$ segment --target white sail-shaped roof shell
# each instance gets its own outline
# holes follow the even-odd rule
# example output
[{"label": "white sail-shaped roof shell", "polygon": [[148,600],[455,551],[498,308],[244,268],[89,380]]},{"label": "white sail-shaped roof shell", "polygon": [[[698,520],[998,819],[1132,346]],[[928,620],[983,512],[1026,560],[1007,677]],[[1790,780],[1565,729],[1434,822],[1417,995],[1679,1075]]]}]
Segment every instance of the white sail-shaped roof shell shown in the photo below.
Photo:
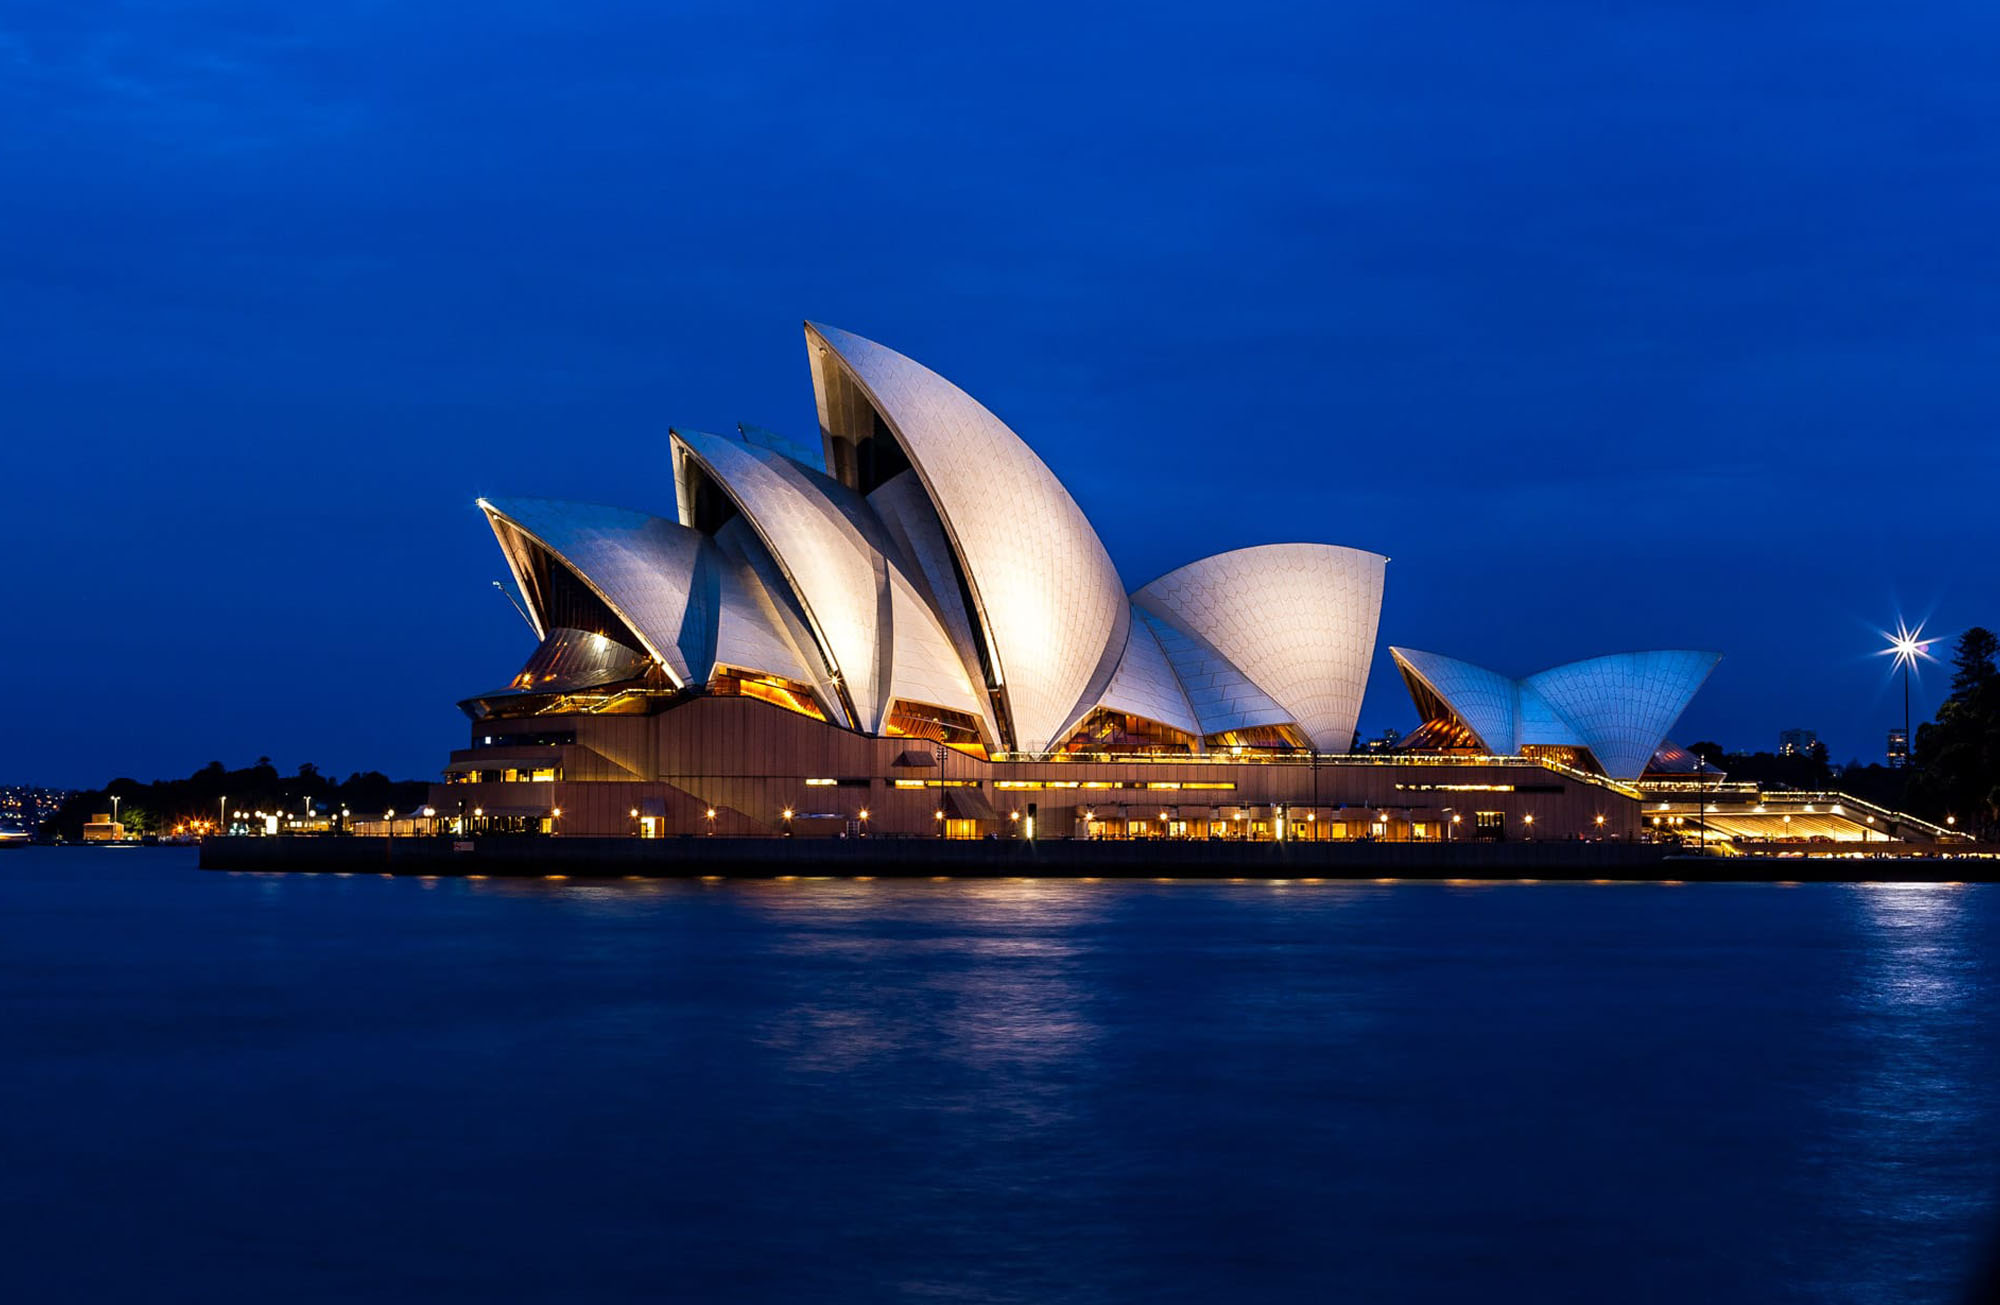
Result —
[{"label": "white sail-shaped roof shell", "polygon": [[1720,660],[1720,654],[1685,650],[1666,650],[1608,655],[1568,664],[1517,680],[1456,659],[1399,648],[1391,650],[1417,697],[1420,685],[1477,735],[1489,750],[1511,754],[1536,745],[1586,748],[1607,775],[1623,780],[1641,776],[1683,711]]},{"label": "white sail-shaped roof shell", "polygon": [[776,453],[721,436],[678,430],[671,432],[678,475],[682,458],[692,456],[728,495],[775,560],[802,606],[820,651],[840,679],[857,728],[871,728],[883,707],[881,673],[887,666],[886,627],[878,595],[878,553],[853,520],[839,510],[834,495],[849,495],[841,486]]},{"label": "white sail-shaped roof shell", "polygon": [[1515,680],[1467,662],[1417,650],[1392,647],[1389,651],[1407,680],[1413,677],[1445,705],[1472,732],[1489,754],[1512,755],[1520,748],[1518,713],[1519,686]]},{"label": "white sail-shaped roof shell", "polygon": [[949,543],[923,486],[914,471],[906,471],[885,482],[868,495],[868,503],[909,570],[905,572],[940,623],[978,701],[976,712],[984,724],[987,737],[996,741],[1002,738],[989,698],[978,689],[981,684],[979,638],[959,587]]},{"label": "white sail-shaped roof shell", "polygon": [[677,459],[693,458],[728,496],[770,554],[799,602],[815,640],[837,677],[855,727],[869,733],[882,733],[891,707],[899,697],[980,715],[981,701],[944,629],[889,552],[895,547],[864,501],[847,487],[779,452],[716,435],[676,430],[672,436]]},{"label": "white sail-shaped roof shell", "polygon": [[1345,752],[1351,745],[1375,645],[1387,558],[1379,554],[1328,545],[1288,544],[1248,548],[1203,559],[1161,577],[1133,595],[1140,607],[1202,637],[1282,708],[1316,750]]},{"label": "white sail-shaped roof shell", "polygon": [[[813,669],[788,632],[784,618],[751,565],[720,547],[713,551],[713,567],[717,596],[717,624],[714,656],[703,677],[712,676],[715,664],[779,677],[820,688],[823,677]],[[827,693],[822,689],[819,695],[825,710]]]},{"label": "white sail-shaped roof shell", "polygon": [[1575,729],[1607,774],[1617,778],[1635,778],[1642,775],[1648,762],[1719,661],[1719,654],[1689,650],[1664,650],[1609,655],[1568,664],[1528,677],[1523,686],[1536,692]]},{"label": "white sail-shaped roof shell", "polygon": [[1098,705],[1109,710],[1127,713],[1162,723],[1197,738],[1204,733],[1174,668],[1150,622],[1136,609],[1130,621],[1127,648]]},{"label": "white sail-shaped roof shell", "polygon": [[1292,723],[1291,715],[1205,640],[1161,617],[1134,606],[1158,642],[1176,676],[1199,726],[1196,732],[1206,736]]},{"label": "white sail-shaped roof shell", "polygon": [[706,600],[700,583],[703,537],[670,520],[618,508],[527,498],[479,501],[504,549],[518,587],[527,601],[539,634],[545,637],[551,625],[527,568],[529,559],[519,554],[506,533],[509,526],[543,549],[586,585],[626,626],[640,647],[669,673],[677,685],[703,682],[709,669],[703,664],[713,641],[714,605]]},{"label": "white sail-shaped roof shell", "polygon": [[889,428],[920,479],[945,529],[976,609],[971,615],[986,649],[1017,751],[1046,751],[1097,699],[1126,647],[1130,609],[1114,564],[1080,508],[1053,473],[1006,424],[951,382],[899,353],[844,331],[807,323],[807,335],[823,429],[831,430],[826,367],[841,366]]}]

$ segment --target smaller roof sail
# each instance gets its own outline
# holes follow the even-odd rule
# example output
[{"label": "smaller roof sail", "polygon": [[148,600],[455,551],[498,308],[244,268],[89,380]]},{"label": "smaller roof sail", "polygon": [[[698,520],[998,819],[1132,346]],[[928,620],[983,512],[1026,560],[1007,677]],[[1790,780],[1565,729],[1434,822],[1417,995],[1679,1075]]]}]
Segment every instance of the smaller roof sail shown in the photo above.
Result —
[{"label": "smaller roof sail", "polygon": [[[704,664],[713,645],[714,613],[697,582],[703,537],[675,522],[626,509],[531,498],[478,500],[502,547],[541,635],[562,627],[588,628],[616,621],[628,642],[658,662],[680,687],[705,678]],[[595,629],[597,633],[619,638],[619,630]]]},{"label": "smaller roof sail", "polygon": [[1279,705],[1319,752],[1344,752],[1351,744],[1375,644],[1387,558],[1379,554],[1330,545],[1284,544],[1247,548],[1205,558],[1162,576],[1132,596],[1138,607],[1202,638]]},{"label": "smaller roof sail", "polygon": [[1459,660],[1419,650],[1390,647],[1392,657],[1426,720],[1450,718],[1470,729],[1490,755],[1513,755],[1520,747],[1518,716],[1518,683],[1495,672]]},{"label": "smaller roof sail", "polygon": [[1637,778],[1721,658],[1720,654],[1691,650],[1661,650],[1600,656],[1543,671],[1525,680],[1577,731],[1607,774],[1617,778]]},{"label": "smaller roof sail", "polygon": [[1198,738],[1204,731],[1167,655],[1144,613],[1134,608],[1126,650],[1098,705],[1104,708],[1150,719]]},{"label": "smaller roof sail", "polygon": [[712,677],[715,664],[817,686],[820,681],[788,632],[785,619],[753,567],[720,546],[713,551],[712,568],[716,589],[717,626],[714,658],[702,671],[703,682]]},{"label": "smaller roof sail", "polygon": [[1397,647],[1391,651],[1420,710],[1427,720],[1449,718],[1464,724],[1495,752],[1512,754],[1531,747],[1584,747],[1607,775],[1620,779],[1638,778],[1664,745],[1668,733],[1720,659],[1720,654],[1688,650],[1667,650],[1614,654],[1571,663],[1515,680],[1466,662]]},{"label": "smaller roof sail", "polygon": [[1194,732],[1207,736],[1293,723],[1292,715],[1255,684],[1206,640],[1151,612],[1143,612],[1145,622],[1157,640],[1186,697],[1200,729]]},{"label": "smaller roof sail", "polygon": [[[916,586],[901,569],[897,544],[857,492],[777,451],[714,435],[676,429],[672,433],[679,479],[687,481],[690,460],[732,499],[741,515],[728,524],[744,523],[759,539],[788,586],[836,681],[829,687],[845,701],[844,714],[863,732],[882,733],[895,700],[918,701],[978,716],[983,704],[946,632]],[[684,484],[681,499],[690,502],[696,497]]]},{"label": "smaller roof sail", "polygon": [[855,519],[867,510],[852,491],[782,455],[722,436],[675,428],[671,433],[679,482],[687,479],[686,459],[692,459],[726,492],[773,557],[801,604],[816,642],[833,670],[858,728],[870,728],[884,710],[889,632],[879,590],[878,549]]}]

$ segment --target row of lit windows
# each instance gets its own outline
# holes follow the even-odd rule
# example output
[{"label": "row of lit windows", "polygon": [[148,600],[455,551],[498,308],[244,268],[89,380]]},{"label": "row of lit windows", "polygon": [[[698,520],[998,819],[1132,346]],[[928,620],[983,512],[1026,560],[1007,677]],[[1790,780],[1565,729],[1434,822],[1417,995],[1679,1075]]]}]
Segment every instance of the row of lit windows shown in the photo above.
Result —
[{"label": "row of lit windows", "polygon": [[503,782],[548,782],[559,781],[562,777],[561,767],[538,767],[456,772],[448,776],[447,782],[458,784]]}]

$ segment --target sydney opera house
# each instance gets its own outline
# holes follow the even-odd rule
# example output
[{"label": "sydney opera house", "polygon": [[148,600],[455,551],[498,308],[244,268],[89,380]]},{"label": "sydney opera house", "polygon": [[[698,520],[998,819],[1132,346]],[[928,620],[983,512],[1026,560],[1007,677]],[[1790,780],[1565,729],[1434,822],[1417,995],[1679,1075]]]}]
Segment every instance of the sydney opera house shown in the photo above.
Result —
[{"label": "sydney opera house", "polygon": [[636,836],[1359,839],[1638,838],[1645,827],[1636,781],[1677,764],[1666,734],[1718,659],[1711,653],[1668,651],[1594,658],[1517,679],[1436,654],[1390,649],[1424,723],[1395,750],[1356,752],[1356,724],[1377,641],[1386,557],[1328,543],[1276,543],[1195,559],[1131,592],[1078,504],[1020,436],[962,389],[903,355],[844,331],[807,323],[805,334],[820,429],[815,448],[750,426],[729,434],[669,431],[673,499],[623,508],[515,497],[481,502],[540,644],[509,682],[465,701],[472,737],[431,792],[436,818],[454,830]]}]

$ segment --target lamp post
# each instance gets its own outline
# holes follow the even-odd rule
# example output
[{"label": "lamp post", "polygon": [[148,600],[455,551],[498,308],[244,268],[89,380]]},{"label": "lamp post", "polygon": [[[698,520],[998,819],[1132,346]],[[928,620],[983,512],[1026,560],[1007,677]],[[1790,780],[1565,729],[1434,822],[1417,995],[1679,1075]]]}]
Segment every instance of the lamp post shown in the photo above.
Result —
[{"label": "lamp post", "polygon": [[1913,760],[1913,739],[1911,731],[1911,679],[1917,660],[1929,658],[1927,641],[1922,639],[1922,624],[1913,630],[1907,627],[1899,619],[1897,632],[1885,636],[1891,645],[1886,651],[1893,657],[1892,668],[1902,671],[1904,708],[1903,755],[1900,764],[1907,769]]},{"label": "lamp post", "polygon": [[226,836],[228,829],[226,818],[227,795],[220,795],[219,800],[219,810],[218,829],[219,833]]}]

